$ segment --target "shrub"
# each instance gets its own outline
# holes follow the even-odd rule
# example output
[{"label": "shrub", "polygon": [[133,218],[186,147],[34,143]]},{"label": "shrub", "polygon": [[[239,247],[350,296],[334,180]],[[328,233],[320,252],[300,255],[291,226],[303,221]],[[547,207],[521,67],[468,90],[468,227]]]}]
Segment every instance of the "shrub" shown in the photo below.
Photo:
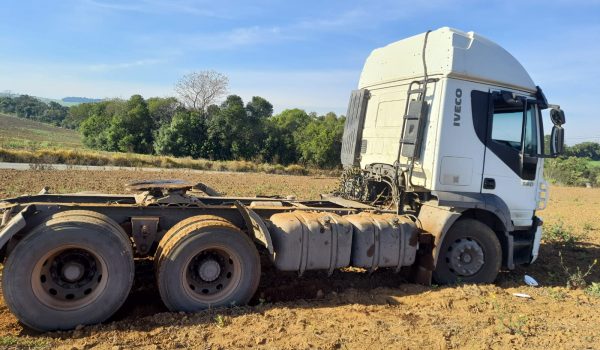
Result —
[{"label": "shrub", "polygon": [[588,295],[598,298],[600,298],[600,282],[592,282],[585,290]]},{"label": "shrub", "polygon": [[575,244],[580,238],[572,232],[570,228],[566,228],[563,222],[559,220],[558,223],[553,224],[546,229],[543,236],[544,240],[550,243],[565,245],[571,246]]}]

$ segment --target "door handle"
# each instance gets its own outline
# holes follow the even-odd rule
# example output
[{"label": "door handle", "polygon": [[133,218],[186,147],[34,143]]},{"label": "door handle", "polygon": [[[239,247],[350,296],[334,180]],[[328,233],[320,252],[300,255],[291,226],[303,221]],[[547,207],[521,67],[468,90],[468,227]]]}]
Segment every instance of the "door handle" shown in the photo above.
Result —
[{"label": "door handle", "polygon": [[491,190],[495,189],[496,186],[495,179],[491,178],[484,178],[483,183],[483,188],[486,189],[491,189]]}]

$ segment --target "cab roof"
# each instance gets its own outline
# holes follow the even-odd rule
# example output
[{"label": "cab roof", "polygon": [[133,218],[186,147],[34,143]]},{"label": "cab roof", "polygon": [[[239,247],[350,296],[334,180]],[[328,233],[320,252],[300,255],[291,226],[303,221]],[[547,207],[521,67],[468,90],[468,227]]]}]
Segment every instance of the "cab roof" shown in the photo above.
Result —
[{"label": "cab roof", "polygon": [[[448,27],[444,27],[430,32],[428,37],[425,55],[428,72],[428,76],[432,77],[436,76],[449,77],[490,84],[503,87],[532,92],[536,92],[536,86],[523,66],[508,52],[499,45],[484,37],[473,32],[464,32]],[[382,84],[405,80],[419,80],[423,78],[423,68],[422,55],[425,32],[393,43],[381,48],[375,49],[366,60],[360,79],[359,88],[369,88]]]}]

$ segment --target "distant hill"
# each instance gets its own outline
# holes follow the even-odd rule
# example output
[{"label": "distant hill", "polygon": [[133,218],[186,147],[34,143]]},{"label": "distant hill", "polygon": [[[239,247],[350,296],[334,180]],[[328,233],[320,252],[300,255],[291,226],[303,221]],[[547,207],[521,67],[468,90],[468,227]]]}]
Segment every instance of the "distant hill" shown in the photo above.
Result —
[{"label": "distant hill", "polygon": [[10,116],[0,113],[0,148],[21,149],[46,149],[51,148],[80,149],[83,147],[80,134],[77,131],[59,127],[27,119]]},{"label": "distant hill", "polygon": [[61,99],[61,101],[67,103],[87,103],[100,102],[103,100],[101,99],[94,98],[80,97],[66,97]]},{"label": "distant hill", "polygon": [[[67,107],[83,103],[98,102],[102,101],[102,99],[82,97],[67,97],[60,99],[55,99],[29,95],[45,103],[55,102]],[[0,92],[0,97],[3,96],[16,97],[20,95],[24,95],[25,94],[10,92]]]}]

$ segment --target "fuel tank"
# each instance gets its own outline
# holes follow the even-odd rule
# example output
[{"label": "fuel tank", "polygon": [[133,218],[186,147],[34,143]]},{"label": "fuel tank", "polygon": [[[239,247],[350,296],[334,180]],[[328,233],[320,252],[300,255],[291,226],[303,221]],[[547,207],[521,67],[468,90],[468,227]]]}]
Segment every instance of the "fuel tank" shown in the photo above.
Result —
[{"label": "fuel tank", "polygon": [[379,214],[363,212],[359,214],[344,216],[353,226],[353,235],[351,261],[351,266],[366,268],[373,271],[379,268],[395,268],[398,272],[402,266],[411,266],[415,261],[417,248],[417,239],[418,229],[412,220],[404,216],[389,214]]},{"label": "fuel tank", "polygon": [[373,271],[379,268],[395,268],[397,272],[404,266],[410,266],[415,262],[419,229],[409,217],[391,214],[364,213],[342,216],[332,213],[296,211],[275,214],[270,217],[269,229],[273,245],[272,259],[278,270],[303,272],[307,270],[328,270],[331,274],[335,269],[351,266],[365,268]]},{"label": "fuel tank", "polygon": [[328,270],[331,275],[335,269],[349,266],[352,247],[352,237],[353,227],[346,219],[333,213],[295,211],[275,214],[270,217],[270,225],[269,229],[274,248],[273,261],[277,268],[284,271],[297,271],[301,274],[306,270]]}]

